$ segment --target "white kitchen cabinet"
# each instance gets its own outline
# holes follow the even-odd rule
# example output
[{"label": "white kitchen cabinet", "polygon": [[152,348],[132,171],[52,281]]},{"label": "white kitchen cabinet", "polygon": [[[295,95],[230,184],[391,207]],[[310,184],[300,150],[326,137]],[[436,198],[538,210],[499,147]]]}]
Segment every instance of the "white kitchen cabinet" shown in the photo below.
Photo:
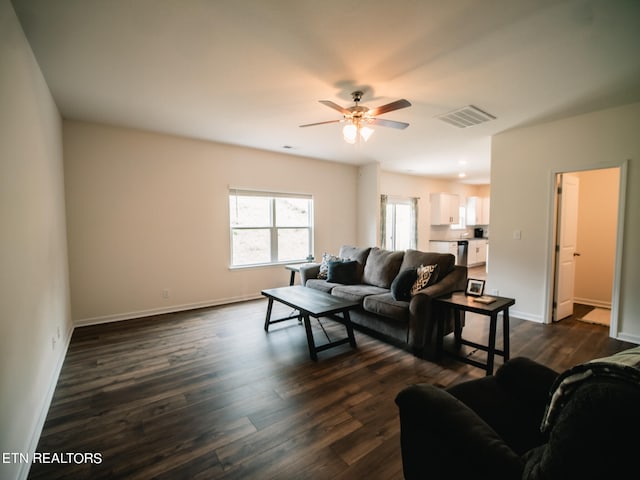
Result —
[{"label": "white kitchen cabinet", "polygon": [[456,194],[440,193],[433,193],[430,195],[431,205],[431,225],[444,225],[459,224],[460,197]]},{"label": "white kitchen cabinet", "polygon": [[468,245],[467,262],[468,266],[472,266],[481,265],[487,262],[487,239],[470,239]]},{"label": "white kitchen cabinet", "polygon": [[466,207],[466,222],[468,226],[483,225],[489,225],[490,197],[478,197],[474,196],[467,198]]},{"label": "white kitchen cabinet", "polygon": [[455,259],[455,264],[458,264],[458,246],[457,242],[453,241],[429,241],[429,251],[437,253],[449,253],[454,255]]}]

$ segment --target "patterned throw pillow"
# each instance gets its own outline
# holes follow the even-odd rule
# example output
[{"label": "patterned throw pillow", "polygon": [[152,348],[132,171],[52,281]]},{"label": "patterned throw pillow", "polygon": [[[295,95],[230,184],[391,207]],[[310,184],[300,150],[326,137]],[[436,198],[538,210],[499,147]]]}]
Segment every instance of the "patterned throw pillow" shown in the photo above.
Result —
[{"label": "patterned throw pillow", "polygon": [[416,294],[420,290],[436,282],[438,274],[438,265],[428,265],[426,266],[422,265],[417,268],[417,278],[411,289],[410,293],[412,296]]},{"label": "patterned throw pillow", "polygon": [[329,262],[334,261],[345,261],[341,258],[330,254],[325,252],[322,256],[322,260],[319,273],[317,277],[319,279],[327,279],[328,275],[328,270]]}]

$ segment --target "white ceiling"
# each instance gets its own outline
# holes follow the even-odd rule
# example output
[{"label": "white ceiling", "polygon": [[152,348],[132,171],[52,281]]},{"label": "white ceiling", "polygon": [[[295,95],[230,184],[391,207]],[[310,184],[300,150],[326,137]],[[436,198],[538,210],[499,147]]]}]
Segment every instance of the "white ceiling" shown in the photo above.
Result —
[{"label": "white ceiling", "polygon": [[[63,117],[125,126],[353,164],[379,162],[383,170],[454,179],[464,170],[467,183],[489,183],[491,135],[511,128],[640,100],[640,0],[629,0],[61,0],[12,0],[28,39]],[[342,140],[339,123],[299,129],[298,125],[341,118],[340,113],[317,102],[326,99],[350,107],[352,90],[364,89],[363,105],[373,107],[406,97],[413,106],[380,117],[412,124],[405,130],[378,127],[369,142],[350,146]],[[472,104],[498,117],[493,121],[462,130],[433,117]]]}]

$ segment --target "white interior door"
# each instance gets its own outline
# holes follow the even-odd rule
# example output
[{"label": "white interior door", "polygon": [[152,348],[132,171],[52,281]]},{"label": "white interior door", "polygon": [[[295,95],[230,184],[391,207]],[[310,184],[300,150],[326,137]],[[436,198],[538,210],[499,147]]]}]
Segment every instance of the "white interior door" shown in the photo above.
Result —
[{"label": "white interior door", "polygon": [[556,321],[573,315],[575,270],[575,258],[578,254],[576,250],[577,234],[579,179],[575,175],[567,174],[561,174],[560,184],[561,188],[558,197],[558,221],[556,274],[554,303],[556,307],[552,320]]}]

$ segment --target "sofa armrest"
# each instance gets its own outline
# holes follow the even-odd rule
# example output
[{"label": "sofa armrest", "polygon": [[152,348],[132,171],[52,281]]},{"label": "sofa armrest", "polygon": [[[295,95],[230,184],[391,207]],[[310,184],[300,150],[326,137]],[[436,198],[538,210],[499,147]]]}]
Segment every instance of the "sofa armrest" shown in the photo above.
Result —
[{"label": "sofa armrest", "polygon": [[307,280],[317,278],[320,270],[320,263],[308,263],[301,265],[299,270],[301,281],[301,285],[305,285]]},{"label": "sofa armrest", "polygon": [[456,265],[452,271],[450,272],[440,280],[433,284],[419,291],[418,294],[422,294],[427,295],[433,298],[446,295],[458,291],[463,291],[466,289],[466,285],[468,274],[468,270],[466,266],[462,266]]},{"label": "sofa armrest", "polygon": [[515,357],[500,367],[494,376],[489,376],[462,382],[447,388],[447,392],[463,402],[496,431],[501,437],[518,455],[544,443],[546,436],[540,432],[540,426],[551,387],[557,375],[555,371],[524,357]]},{"label": "sofa armrest", "polygon": [[406,480],[433,478],[477,478],[510,479],[520,478],[523,467],[522,460],[499,436],[494,430],[468,407],[441,388],[426,384],[408,386],[398,394],[395,401],[399,408],[401,429],[401,445],[404,475]]},{"label": "sofa armrest", "polygon": [[413,296],[409,304],[410,315],[409,320],[408,343],[419,356],[434,357],[436,353],[437,338],[436,334],[437,328],[436,315],[447,315],[444,324],[443,336],[453,332],[453,314],[449,311],[443,312],[442,309],[434,309],[433,299],[456,291],[466,289],[467,267],[455,265],[454,270],[437,282],[421,290]]}]

